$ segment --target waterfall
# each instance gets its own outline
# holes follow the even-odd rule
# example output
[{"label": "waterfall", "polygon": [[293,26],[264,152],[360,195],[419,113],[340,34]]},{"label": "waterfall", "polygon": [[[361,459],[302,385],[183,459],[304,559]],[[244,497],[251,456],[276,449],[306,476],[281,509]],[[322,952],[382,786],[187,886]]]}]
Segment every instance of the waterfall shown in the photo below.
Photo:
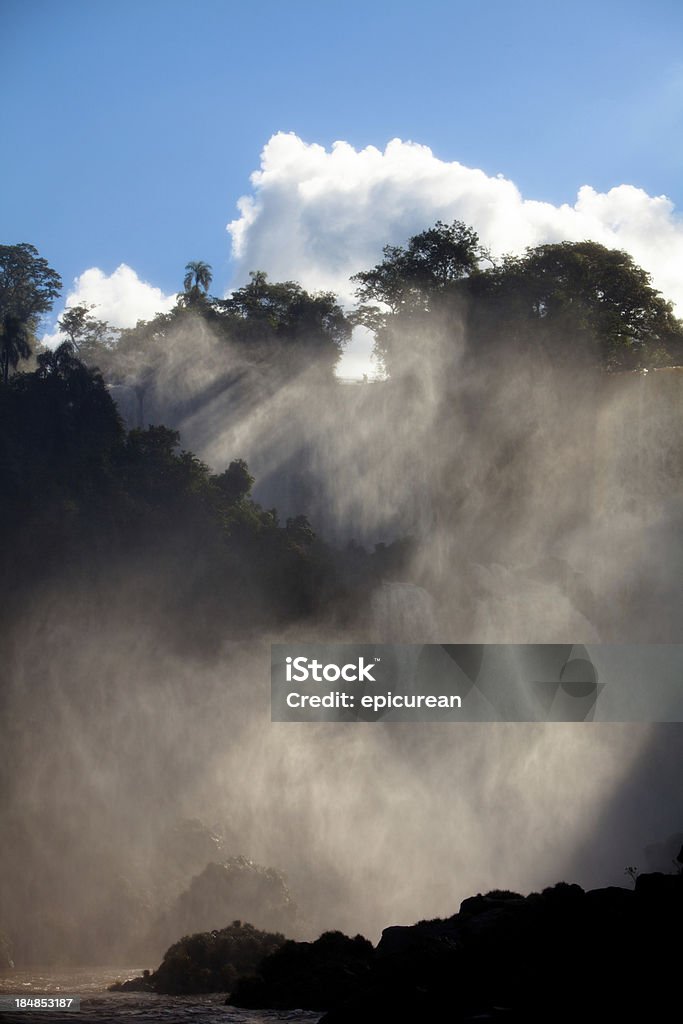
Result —
[{"label": "waterfall", "polygon": [[435,642],[438,631],[435,600],[427,591],[411,583],[405,582],[385,582],[373,593],[372,606],[374,631],[377,635],[379,642],[386,643],[414,644]]}]

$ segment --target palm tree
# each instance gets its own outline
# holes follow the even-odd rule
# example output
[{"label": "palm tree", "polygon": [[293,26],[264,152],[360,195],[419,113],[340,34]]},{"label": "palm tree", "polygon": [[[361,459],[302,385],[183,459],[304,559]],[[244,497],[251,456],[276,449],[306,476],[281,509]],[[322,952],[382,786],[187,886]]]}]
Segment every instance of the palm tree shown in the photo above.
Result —
[{"label": "palm tree", "polygon": [[10,365],[15,370],[21,358],[26,359],[31,355],[30,338],[30,333],[25,321],[16,315],[8,314],[3,318],[0,330],[0,364],[3,383],[8,383]]},{"label": "palm tree", "polygon": [[183,284],[184,290],[185,302],[189,305],[194,303],[207,295],[212,279],[212,267],[203,261],[191,261],[186,265],[185,270],[186,271]]}]

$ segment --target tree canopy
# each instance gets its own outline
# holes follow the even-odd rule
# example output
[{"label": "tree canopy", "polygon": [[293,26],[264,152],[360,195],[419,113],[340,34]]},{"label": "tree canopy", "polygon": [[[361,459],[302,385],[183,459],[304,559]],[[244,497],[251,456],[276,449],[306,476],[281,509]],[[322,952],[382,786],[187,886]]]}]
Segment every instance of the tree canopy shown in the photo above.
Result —
[{"label": "tree canopy", "polygon": [[199,304],[206,299],[213,278],[211,266],[203,261],[191,261],[186,265],[183,286],[185,291],[178,296],[180,304],[190,306]]},{"label": "tree canopy", "polygon": [[625,252],[586,241],[546,244],[527,249],[524,255],[507,257],[498,265],[472,282],[471,293],[476,300],[478,325],[510,335],[532,332],[556,339],[556,350],[561,342],[565,359],[578,358],[587,352],[592,362],[607,369],[632,369],[647,365],[661,365],[680,360],[682,353],[683,329],[671,306],[651,284],[651,277]]},{"label": "tree canopy", "polygon": [[103,353],[111,348],[118,339],[118,334],[107,322],[97,319],[92,313],[95,305],[77,305],[67,308],[57,322],[58,328],[67,338],[77,355],[89,363],[94,363],[102,359]]},{"label": "tree canopy", "polygon": [[138,393],[140,401],[157,374],[171,337],[189,336],[199,324],[207,327],[218,347],[224,345],[226,382],[230,377],[231,352],[239,351],[240,358],[273,373],[278,380],[310,369],[325,379],[332,380],[335,366],[351,334],[352,324],[332,292],[311,293],[295,282],[270,282],[264,271],[251,272],[249,284],[233,291],[228,298],[219,299],[208,294],[211,279],[210,266],[195,261],[186,266],[185,289],[172,309],[134,327],[116,331],[94,317],[90,307],[80,306],[69,308],[58,323],[76,351],[90,366],[98,366],[112,383],[131,385]]},{"label": "tree canopy", "polygon": [[351,279],[359,283],[356,294],[361,304],[361,309],[366,311],[369,303],[383,303],[393,315],[408,309],[428,309],[431,296],[477,271],[480,261],[488,254],[480,245],[477,232],[456,219],[450,226],[438,220],[432,228],[411,237],[406,247],[388,245],[383,248],[383,260],[372,269],[358,273]]},{"label": "tree canopy", "polygon": [[35,247],[27,243],[20,243],[16,245],[0,245],[0,359],[3,383],[7,383],[10,367],[16,368],[20,360],[28,357],[40,317],[51,309],[55,298],[59,295],[62,285],[60,277],[39,254]]},{"label": "tree canopy", "polygon": [[374,331],[376,355],[390,373],[397,367],[398,352],[412,334],[416,346],[427,328],[443,330],[443,321],[457,313],[464,322],[469,354],[497,349],[542,351],[557,362],[585,362],[610,370],[666,365],[683,359],[683,324],[674,316],[672,307],[652,285],[650,275],[635,263],[629,254],[589,241],[552,243],[530,248],[521,256],[506,256],[495,262],[472,230],[457,220],[449,226],[439,221],[434,227],[411,238],[406,246],[385,246],[382,261],[371,269],[355,275],[359,305],[354,319]]},{"label": "tree canopy", "polygon": [[126,432],[101,374],[83,365],[68,342],[38,357],[38,370],[15,375],[0,392],[0,463],[3,467],[3,500],[0,504],[0,526],[13,543],[2,547],[0,566],[8,578],[19,577],[30,591],[52,567],[67,575],[87,563],[89,576],[106,572],[119,561],[143,559],[168,581],[169,616],[183,623],[193,607],[198,629],[216,627],[216,637],[224,635],[226,610],[230,610],[230,627],[245,630],[304,614],[312,606],[316,580],[311,551],[315,536],[305,516],[292,517],[282,527],[274,510],[263,510],[251,497],[253,478],[244,460],[235,457],[224,472],[215,474],[191,452],[180,449],[180,433],[162,425]]},{"label": "tree canopy", "polygon": [[248,344],[264,344],[273,351],[280,349],[285,357],[297,364],[318,363],[328,370],[333,369],[351,333],[351,325],[333,292],[310,293],[297,283],[291,281],[271,283],[263,271],[250,272],[250,282],[233,292],[228,298],[214,301],[214,307],[226,317],[226,329],[236,340]]}]

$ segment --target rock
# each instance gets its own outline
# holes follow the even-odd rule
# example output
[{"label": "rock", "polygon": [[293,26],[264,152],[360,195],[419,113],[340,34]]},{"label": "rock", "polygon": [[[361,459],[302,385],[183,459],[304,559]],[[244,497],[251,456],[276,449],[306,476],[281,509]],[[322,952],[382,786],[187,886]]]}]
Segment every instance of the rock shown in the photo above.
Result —
[{"label": "rock", "polygon": [[143,975],[121,982],[117,982],[110,986],[107,991],[124,991],[147,992],[152,992],[156,991],[151,981],[151,976],[149,970],[144,970]]},{"label": "rock", "polygon": [[671,875],[655,872],[655,873],[639,875],[636,879],[635,892],[639,899],[658,904],[671,906],[676,905],[680,908],[683,897],[683,874]]},{"label": "rock", "polygon": [[[492,892],[467,899],[453,918],[385,929],[375,959],[357,991],[328,1011],[319,1024],[376,1024],[384,1021],[401,1024],[419,1020],[448,1020],[455,1024],[502,1020],[512,1022],[552,1020],[558,1022],[624,1020],[635,1014],[644,1019],[668,1019],[664,1007],[677,1001],[678,953],[669,936],[676,933],[683,890],[683,876],[639,876],[635,891],[613,887],[585,892],[579,886],[562,883],[525,898],[515,893]],[[634,966],[622,982],[629,964]]]},{"label": "rock", "polygon": [[239,976],[254,973],[263,958],[273,953],[286,941],[282,934],[260,931],[249,924],[237,920],[224,929],[184,937],[168,949],[159,968],[152,975],[147,971],[140,977],[112,986],[110,991],[150,991],[172,995],[230,991]]},{"label": "rock", "polygon": [[461,915],[472,916],[486,912],[492,909],[499,909],[511,901],[523,901],[524,897],[520,894],[507,890],[494,890],[484,895],[479,894],[476,896],[468,898],[462,901],[459,912]]},{"label": "rock", "polygon": [[372,944],[360,935],[352,939],[336,931],[324,933],[314,942],[288,942],[262,962],[257,976],[241,979],[230,996],[229,1004],[247,1008],[302,1009],[323,1010],[346,999],[363,987],[375,955]]}]

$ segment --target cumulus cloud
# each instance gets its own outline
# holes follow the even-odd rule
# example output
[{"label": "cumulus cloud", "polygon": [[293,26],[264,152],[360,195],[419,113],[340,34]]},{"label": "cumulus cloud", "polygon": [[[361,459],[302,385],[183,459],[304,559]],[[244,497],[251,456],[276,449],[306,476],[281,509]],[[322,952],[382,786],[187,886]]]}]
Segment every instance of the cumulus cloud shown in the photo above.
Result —
[{"label": "cumulus cloud", "polygon": [[677,305],[679,315],[683,314],[683,281],[679,269],[683,262],[683,222],[666,196],[653,197],[634,185],[620,184],[604,193],[583,185],[573,204],[555,205],[523,197],[516,185],[501,175],[492,178],[478,169],[438,159],[427,146],[393,139],[383,151],[371,146],[358,151],[345,141],[336,142],[329,151],[320,145],[307,143],[294,134],[277,133],[268,141],[262,153],[260,169],[251,175],[252,192],[238,201],[239,217],[228,224],[239,281],[252,269],[266,270],[273,279],[296,279],[310,289],[332,289],[349,302],[354,294],[349,276],[378,262],[383,245],[400,243],[439,220],[450,221],[457,218],[474,227],[483,242],[496,254],[514,253],[545,242],[589,239],[627,252],[652,275],[654,286]]},{"label": "cumulus cloud", "polygon": [[[260,168],[251,175],[251,192],[237,200],[238,217],[228,224],[235,268],[233,284],[243,284],[250,270],[265,270],[273,280],[297,280],[310,290],[333,290],[347,304],[354,302],[351,275],[378,262],[385,243],[400,244],[440,219],[448,222],[456,218],[472,226],[494,254],[515,253],[545,242],[588,239],[628,251],[652,276],[654,284],[683,316],[683,221],[667,196],[652,196],[632,184],[619,184],[603,194],[584,184],[573,202],[556,205],[524,197],[516,185],[502,175],[490,177],[481,170],[438,159],[427,146],[394,139],[382,150],[370,145],[361,151],[341,140],[328,149],[287,132],[273,135],[262,151]],[[176,298],[141,280],[133,269],[122,263],[110,276],[93,267],[76,278],[65,305],[94,304],[96,316],[118,326],[130,326],[172,306]],[[357,332],[342,365],[342,374],[368,371],[371,342]],[[49,345],[60,339],[57,331],[44,339]]]},{"label": "cumulus cloud", "polygon": [[[94,306],[92,313],[98,319],[106,321],[115,327],[133,327],[139,319],[149,320],[157,313],[169,311],[175,303],[176,295],[165,295],[162,290],[140,279],[132,268],[122,263],[114,272],[108,275],[95,266],[85,271],[76,278],[65,302],[65,309],[79,305]],[[51,347],[63,340],[57,329],[43,337],[43,342]]]}]

